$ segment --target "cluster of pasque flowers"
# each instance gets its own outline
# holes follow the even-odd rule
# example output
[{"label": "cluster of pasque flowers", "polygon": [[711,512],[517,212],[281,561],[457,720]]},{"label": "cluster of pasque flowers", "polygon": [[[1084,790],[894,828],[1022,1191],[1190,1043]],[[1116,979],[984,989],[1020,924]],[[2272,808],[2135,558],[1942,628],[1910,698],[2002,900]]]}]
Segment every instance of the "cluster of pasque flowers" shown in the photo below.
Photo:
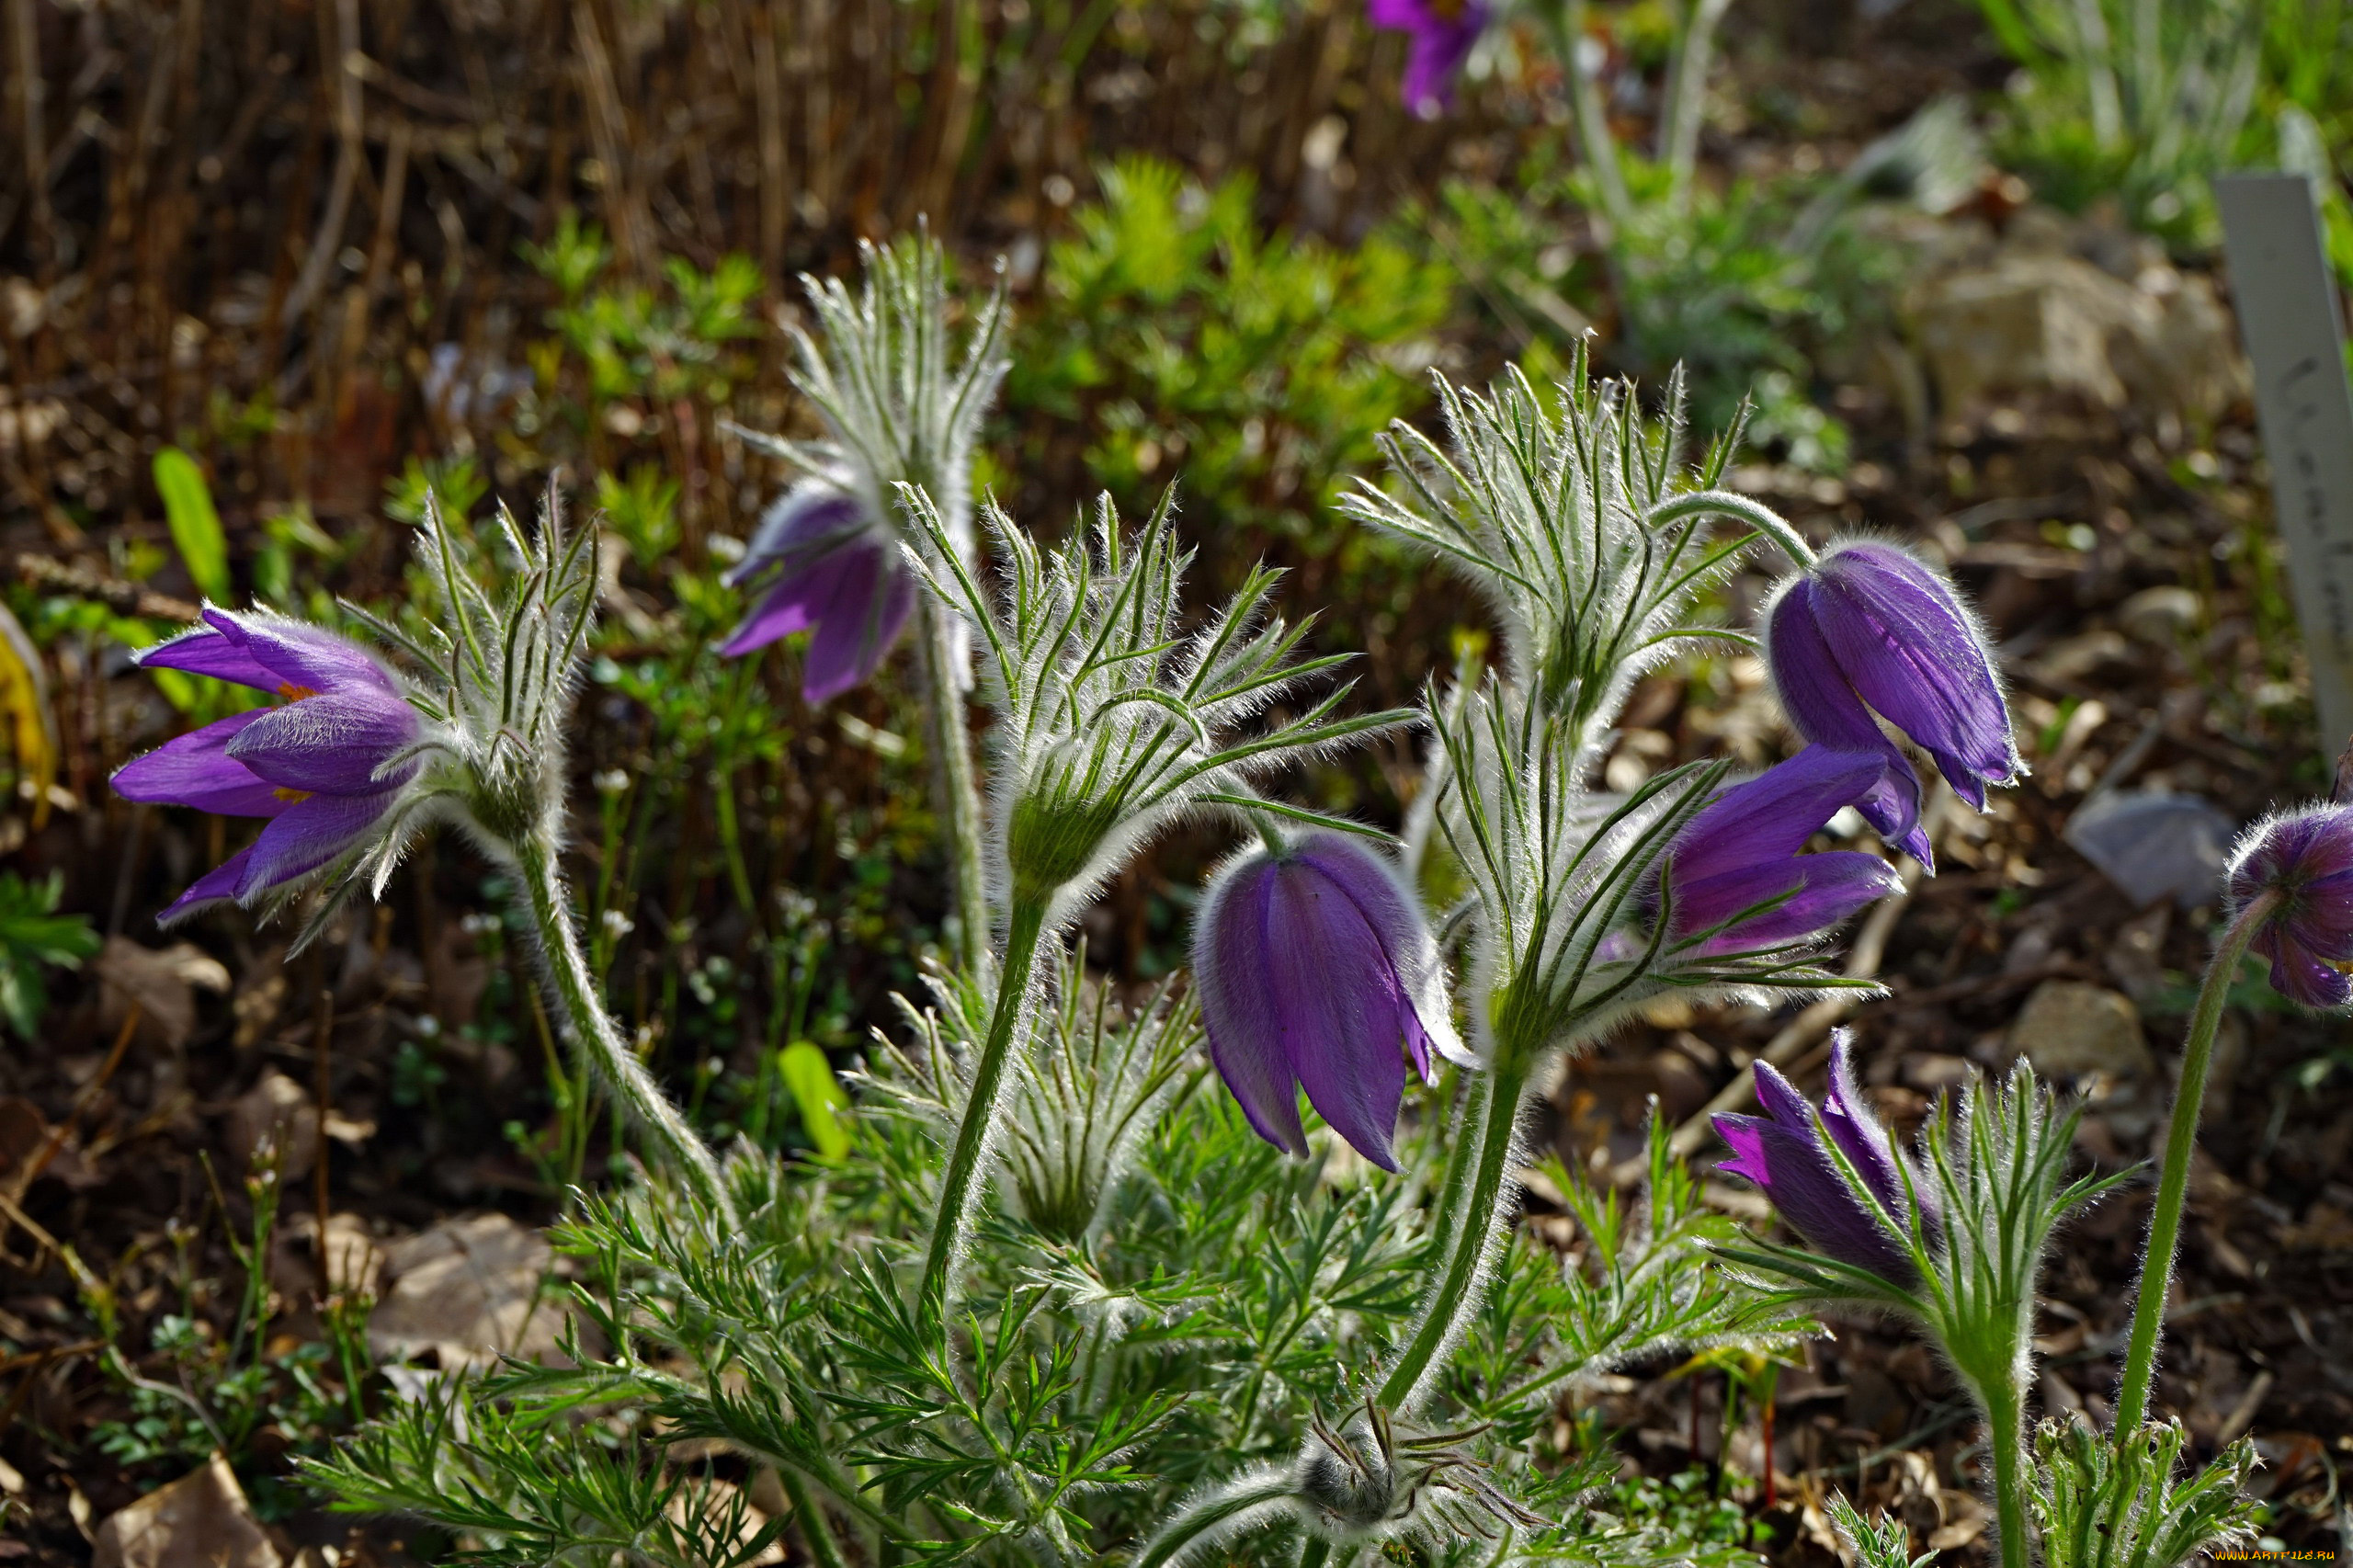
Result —
[{"label": "cluster of pasque flowers", "polygon": [[[1892,842],[1927,860],[1917,775],[1871,715],[1874,707],[1922,745],[1981,807],[1986,783],[2006,783],[2020,771],[2002,694],[1981,635],[1949,584],[1910,554],[1875,540],[1835,546],[1789,579],[1773,602],[1768,657],[1799,731],[1813,744],[1754,778],[1698,794],[1628,922],[1608,932],[1592,954],[1603,969],[1659,945],[1703,962],[1809,943],[1900,884],[1885,859],[1859,850],[1801,851],[1840,811],[1855,807]],[[1383,855],[1360,841],[1324,832],[1272,840],[1229,861],[1205,892],[1195,930],[1194,966],[1215,1062],[1255,1127],[1278,1146],[1305,1152],[1295,1096],[1300,1085],[1327,1122],[1369,1159],[1387,1167],[1407,1059],[1427,1077],[1438,1057],[1477,1061],[1458,1040],[1436,944],[1413,894]]]},{"label": "cluster of pasque flowers", "polygon": [[[1097,1027],[1094,1058],[1120,1061],[1119,1130],[1058,1149],[1056,1097],[1092,1104],[1100,1081],[1047,1092],[1025,1062],[1044,992],[1080,983],[1060,937],[1094,890],[1151,835],[1182,816],[1216,812],[1256,833],[1204,890],[1194,936],[1194,989],[1215,1068],[1257,1133],[1294,1155],[1310,1150],[1299,1095],[1370,1162],[1394,1170],[1404,1085],[1450,1061],[1471,1074],[1445,1153],[1426,1293],[1358,1419],[1181,1506],[1137,1559],[1160,1565],[1264,1513],[1352,1547],[1418,1525],[1454,1533],[1531,1523],[1450,1436],[1399,1437],[1479,1307],[1513,1203],[1520,1121],[1542,1062],[1665,990],[1773,993],[1828,983],[1811,960],[1828,932],[1900,882],[1881,856],[1806,846],[1848,807],[1927,867],[1922,779],[1886,726],[1913,741],[1971,806],[2022,771],[1987,642],[1948,579],[1893,543],[1847,539],[1818,553],[1770,511],[1717,487],[1730,439],[1693,470],[1680,465],[1678,387],[1662,427],[1576,365],[1555,415],[1516,374],[1485,396],[1441,385],[1449,446],[1401,424],[1386,441],[1399,494],[1361,487],[1344,508],[1447,561],[1487,595],[1503,635],[1498,668],[1431,691],[1420,713],[1338,714],[1346,686],[1305,700],[1300,687],[1341,661],[1296,655],[1303,630],[1270,615],[1278,574],[1264,571],[1188,632],[1169,506],[1131,534],[1108,512],[1049,552],[989,507],[1001,586],[983,586],[966,485],[978,416],[1003,369],[993,303],[952,374],[936,246],[873,255],[866,292],[813,285],[828,350],[803,338],[800,382],[829,421],[825,444],[774,442],[807,476],[769,512],[736,575],[760,591],[728,654],[808,631],[804,694],[819,701],[867,678],[919,609],[972,958],[926,1023],[940,1119],[954,1119],[912,1324],[949,1347],[951,1301],[1004,1142],[1036,1145],[1011,1185],[1033,1224],[1077,1237],[1097,1226],[1130,1122],[1168,1094],[1176,1070],[1156,1007],[1125,1041]],[[733,1235],[732,1180],[617,1034],[580,950],[557,860],[563,836],[565,724],[595,607],[595,532],[567,534],[554,503],[532,538],[500,514],[508,570],[491,571],[430,511],[418,554],[443,603],[407,629],[355,611],[406,669],[334,632],[268,612],[206,608],[204,624],[142,656],[281,698],[168,743],[116,775],[125,797],[267,819],[258,837],[190,886],[167,913],[287,902],[314,883],[381,886],[414,827],[449,820],[510,869],[563,1027]],[[1819,1110],[1768,1065],[1756,1072],[1761,1115],[1718,1117],[1732,1172],[1758,1185],[1808,1246],[1724,1250],[1805,1302],[1856,1301],[1922,1323],[1982,1403],[1991,1428],[2005,1562],[2024,1562],[2029,1471],[2019,1444],[2037,1267],[2053,1225],[2122,1177],[2061,1183],[2072,1129],[2024,1069],[1938,1119],[1910,1156],[1867,1109],[1842,1035]],[[2353,990],[2353,808],[2331,804],[2278,817],[2251,834],[2229,870],[2234,912],[2194,1019],[2120,1406],[2120,1433],[2140,1433],[2206,1062],[2230,976],[2252,948],[2291,997],[2342,1006]],[[1591,787],[1631,681],[1685,645],[1741,635],[1690,619],[1697,592],[1764,540],[1794,564],[1766,607],[1760,647],[1802,749],[1745,781],[1718,763],[1672,769],[1621,797]],[[1469,892],[1432,932],[1413,875],[1354,824],[1258,794],[1267,770],[1418,718],[1435,738],[1422,787]],[[995,720],[996,808],[983,833],[970,775],[962,703],[974,634]],[[1376,0],[1376,14],[1421,17],[1420,91],[1437,92],[1481,6]]]}]

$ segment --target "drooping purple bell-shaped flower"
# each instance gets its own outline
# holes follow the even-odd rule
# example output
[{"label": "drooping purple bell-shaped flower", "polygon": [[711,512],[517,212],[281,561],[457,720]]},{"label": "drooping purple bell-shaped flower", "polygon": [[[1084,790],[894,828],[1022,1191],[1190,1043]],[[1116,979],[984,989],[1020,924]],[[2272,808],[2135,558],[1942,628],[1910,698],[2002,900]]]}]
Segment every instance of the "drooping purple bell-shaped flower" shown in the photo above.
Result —
[{"label": "drooping purple bell-shaped flower", "polygon": [[396,802],[399,790],[418,770],[414,760],[387,768],[421,733],[421,718],[385,667],[363,649],[330,631],[264,612],[235,613],[207,606],[202,626],[138,653],[137,662],[223,679],[287,699],[284,706],[239,712],[176,739],[122,767],[110,780],[117,792],[129,800],[190,806],[215,813],[271,818],[256,840],[190,886],[160,917],[168,923],[222,899],[246,903],[299,880],[357,847]]},{"label": "drooping purple bell-shaped flower", "polygon": [[[1797,942],[1818,935],[1902,884],[1893,869],[1877,856],[1852,850],[1800,854],[1806,841],[1844,807],[1866,800],[1890,764],[1881,753],[1836,751],[1818,745],[1807,747],[1753,779],[1723,790],[1694,817],[1668,853],[1665,881],[1671,934],[1681,938],[1732,922],[1705,940],[1700,951],[1713,955]],[[1743,914],[1779,897],[1781,902],[1741,919]]]},{"label": "drooping purple bell-shaped flower", "polygon": [[1419,118],[1433,118],[1452,103],[1454,82],[1488,22],[1490,11],[1483,0],[1370,0],[1367,16],[1376,28],[1407,32],[1410,36],[1407,62],[1400,91],[1406,107]]},{"label": "drooping purple bell-shaped flower", "polygon": [[[1917,1273],[1908,1246],[1876,1217],[1840,1172],[1829,1150],[1834,1143],[1888,1216],[1900,1225],[1908,1225],[1912,1210],[1898,1157],[1884,1128],[1862,1100],[1853,1070],[1850,1031],[1835,1031],[1828,1090],[1817,1122],[1813,1108],[1781,1073],[1765,1062],[1756,1065],[1756,1088],[1762,1117],[1719,1113],[1711,1120],[1735,1157],[1717,1166],[1722,1173],[1743,1176],[1758,1187],[1784,1219],[1814,1250],[1834,1259],[1870,1270],[1900,1285],[1911,1285]],[[1927,1193],[1921,1191],[1923,1239],[1932,1242],[1940,1230],[1938,1217]]]},{"label": "drooping purple bell-shaped flower", "polygon": [[2232,907],[2240,912],[2266,892],[2275,895],[2276,903],[2251,939],[2251,948],[2271,960],[2270,983],[2283,996],[2315,1008],[2340,1008],[2353,1002],[2353,980],[2341,966],[2353,962],[2353,806],[2324,804],[2270,817],[2248,830],[2235,848],[2225,877]]},{"label": "drooping purple bell-shaped flower", "polygon": [[1357,839],[1325,830],[1301,835],[1278,854],[1261,847],[1223,866],[1205,891],[1195,926],[1193,973],[1213,1062],[1258,1133],[1295,1155],[1308,1153],[1296,1097],[1302,1085],[1323,1118],[1367,1159],[1394,1171],[1392,1144],[1408,1057],[1426,1078],[1435,1072],[1434,1053],[1472,1062],[1450,1021],[1440,958],[1414,895],[1384,857]]},{"label": "drooping purple bell-shaped flower", "polygon": [[1858,809],[1885,838],[1928,864],[1932,851],[1920,818],[1919,779],[1881,728],[1873,710],[1928,752],[1959,796],[1983,811],[1987,785],[2008,785],[2023,773],[2001,687],[1983,632],[1949,582],[1895,544],[1852,539],[1834,544],[1804,573],[1786,584],[1765,615],[1768,660],[1779,696],[1797,730],[1812,743],[1842,750],[1878,752],[1891,760],[1885,776]]},{"label": "drooping purple bell-shaped flower", "polygon": [[796,631],[813,631],[803,671],[802,696],[812,704],[821,703],[870,678],[899,637],[915,604],[915,585],[892,533],[870,517],[862,504],[835,488],[813,482],[794,486],[769,507],[742,559],[724,578],[732,586],[765,580],[761,596],[743,622],[720,648],[729,657],[747,653]]}]

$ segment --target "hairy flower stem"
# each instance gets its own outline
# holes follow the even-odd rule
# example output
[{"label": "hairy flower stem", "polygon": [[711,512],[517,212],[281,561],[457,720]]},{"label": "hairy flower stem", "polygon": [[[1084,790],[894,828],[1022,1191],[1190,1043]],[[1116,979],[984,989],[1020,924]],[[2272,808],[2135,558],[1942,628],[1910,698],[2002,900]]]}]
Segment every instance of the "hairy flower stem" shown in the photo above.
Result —
[{"label": "hairy flower stem", "polygon": [[2190,1164],[2214,1042],[2231,986],[2255,934],[2274,913],[2278,895],[2268,892],[2249,902],[2224,932],[2197,996],[2169,1127],[2147,1246],[2136,1290],[2136,1303],[2113,1429],[2122,1438],[2138,1430],[2147,1413],[2166,1298],[2175,1259]]},{"label": "hairy flower stem", "polygon": [[937,1331],[944,1324],[955,1272],[964,1254],[984,1189],[984,1166],[1004,1116],[1016,1030],[1031,979],[1048,903],[1044,897],[1016,896],[988,1034],[976,1061],[964,1111],[943,1178],[917,1301],[918,1316],[927,1331]]},{"label": "hairy flower stem", "polygon": [[780,1466],[777,1474],[813,1558],[821,1568],[847,1568],[847,1564],[813,1489],[796,1469]]},{"label": "hairy flower stem", "polygon": [[547,982],[568,1040],[592,1061],[613,1094],[640,1126],[649,1131],[733,1233],[739,1223],[717,1159],[632,1051],[604,1008],[577,937],[569,890],[556,863],[555,835],[543,831],[520,835],[514,850],[529,930],[539,946]]},{"label": "hairy flower stem", "polygon": [[960,966],[968,973],[976,973],[983,962],[992,935],[986,888],[983,808],[964,697],[965,676],[959,625],[951,610],[927,595],[921,609],[920,634],[936,785],[940,795],[950,866],[954,911],[959,923],[957,946]]},{"label": "hairy flower stem", "polygon": [[1494,1062],[1467,1095],[1435,1216],[1437,1270],[1412,1335],[1381,1383],[1377,1401],[1393,1413],[1410,1412],[1429,1398],[1446,1353],[1476,1312],[1483,1295],[1486,1262],[1509,1214],[1506,1182],[1534,1053],[1506,1049],[1499,1043]]},{"label": "hairy flower stem", "polygon": [[1995,1496],[2001,1549],[1999,1568],[2032,1568],[2028,1541],[2029,1492],[2029,1476],[2025,1451],[2022,1392],[2012,1377],[2000,1377],[1987,1381],[1981,1391],[1985,1401],[1995,1478]]},{"label": "hairy flower stem", "polygon": [[1289,1506],[1296,1492],[1289,1471],[1270,1469],[1246,1476],[1199,1497],[1178,1510],[1146,1545],[1132,1562],[1132,1568],[1168,1568],[1201,1538],[1260,1510]]},{"label": "hairy flower stem", "polygon": [[1747,496],[1726,491],[1699,491],[1678,495],[1658,506],[1645,518],[1652,527],[1660,527],[1690,517],[1711,514],[1734,517],[1771,540],[1801,572],[1813,565],[1818,556],[1792,524],[1769,508]]}]

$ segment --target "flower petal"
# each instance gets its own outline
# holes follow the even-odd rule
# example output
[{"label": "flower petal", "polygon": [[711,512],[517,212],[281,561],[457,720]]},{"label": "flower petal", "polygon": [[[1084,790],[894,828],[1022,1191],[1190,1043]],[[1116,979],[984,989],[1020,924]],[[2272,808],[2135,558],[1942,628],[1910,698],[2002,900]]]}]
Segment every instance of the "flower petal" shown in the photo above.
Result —
[{"label": "flower petal", "polygon": [[357,643],[324,628],[265,611],[230,612],[208,606],[205,612],[208,622],[235,642],[273,678],[267,687],[291,696],[359,689],[397,697],[400,688],[379,660]]},{"label": "flower petal", "polygon": [[1406,31],[1411,37],[1406,67],[1400,92],[1411,111],[1427,119],[1451,102],[1453,82],[1485,28],[1489,13],[1482,0],[1459,0],[1443,5],[1427,0],[1369,0],[1367,17],[1377,28]]},{"label": "flower petal", "polygon": [[1270,1143],[1302,1157],[1308,1149],[1297,1105],[1298,1085],[1284,1047],[1267,964],[1267,926],[1274,866],[1262,855],[1245,855],[1227,864],[1206,888],[1197,917],[1193,960],[1194,982],[1214,1065],[1252,1125]]},{"label": "flower petal", "polygon": [[2353,1001],[2353,978],[2320,960],[2285,932],[2273,927],[2256,946],[2267,950],[2271,959],[2270,980],[2274,989],[2290,999],[2311,1007],[2326,1009],[2340,1008]]},{"label": "flower petal", "polygon": [[1766,612],[1768,663],[1779,699],[1799,733],[1815,744],[1840,751],[1878,755],[1885,760],[1883,778],[1853,804],[1886,841],[1933,868],[1932,847],[1920,819],[1920,783],[1910,763],[1887,737],[1839,666],[1814,618],[1815,585],[1801,577],[1789,584]]},{"label": "flower petal", "polygon": [[772,570],[794,574],[868,529],[869,524],[858,501],[829,484],[813,480],[793,486],[768,506],[740,560],[722,579],[730,585],[740,586]]},{"label": "flower petal", "polygon": [[228,755],[273,784],[294,790],[348,796],[373,794],[397,786],[415,771],[413,762],[397,778],[378,779],[375,771],[396,753],[415,741],[420,729],[418,714],[404,700],[363,686],[354,686],[325,695],[305,698],[262,714],[228,745]]},{"label": "flower petal", "polygon": [[1436,1076],[1431,1051],[1461,1065],[1477,1066],[1479,1058],[1463,1043],[1454,1025],[1443,960],[1415,897],[1388,857],[1359,840],[1335,832],[1319,831],[1302,835],[1292,848],[1297,858],[1319,869],[1353,902],[1386,953],[1412,1013],[1408,1043],[1416,1067],[1427,1081]]},{"label": "flower petal", "polygon": [[1853,1068],[1851,1030],[1841,1028],[1834,1030],[1829,1087],[1821,1109],[1824,1126],[1877,1198],[1893,1213],[1904,1212],[1907,1206],[1903,1181],[1886,1130],[1863,1101]]},{"label": "flower petal", "polygon": [[190,886],[157,916],[158,926],[173,925],[206,908],[233,899],[244,875],[253,850],[249,847],[237,851]]},{"label": "flower petal", "polygon": [[361,796],[315,795],[292,804],[265,828],[252,847],[235,895],[241,903],[250,903],[262,893],[293,881],[335,860],[359,843],[393,803],[392,792]]},{"label": "flower petal", "polygon": [[[239,628],[233,636],[216,624],[200,624],[193,629],[132,653],[133,662],[142,667],[152,666],[176,669],[222,679],[266,691],[276,691],[281,679],[254,655]],[[206,615],[225,614],[207,608]]]},{"label": "flower petal", "polygon": [[1885,765],[1881,756],[1869,752],[1847,752],[1814,744],[1753,778],[1721,791],[1692,821],[1679,839],[1673,855],[1678,887],[1793,855],[1841,809],[1862,797]]},{"label": "flower petal", "polygon": [[1769,1163],[1765,1153],[1759,1119],[1739,1113],[1715,1113],[1711,1119],[1721,1139],[1733,1151],[1733,1159],[1718,1163],[1716,1169],[1721,1173],[1741,1176],[1762,1187],[1769,1177]]},{"label": "flower petal", "polygon": [[915,605],[915,585],[906,568],[879,542],[865,541],[845,548],[811,574],[814,576],[832,566],[837,574],[815,591],[826,596],[813,608],[816,625],[803,666],[803,697],[812,705],[821,703],[870,679],[898,639]]},{"label": "flower petal", "polygon": [[269,817],[278,814],[288,804],[274,786],[227,754],[226,747],[248,726],[265,715],[267,709],[237,713],[176,738],[130,762],[114,774],[109,783],[118,794],[131,801],[188,806],[222,815]]},{"label": "flower petal", "polygon": [[747,617],[720,647],[721,654],[731,657],[743,656],[792,633],[806,631],[814,621],[794,582],[780,582],[767,590]]},{"label": "flower petal", "polygon": [[1905,551],[1879,540],[1849,541],[1824,553],[1815,570],[1814,613],[1824,639],[1860,697],[1930,753],[1959,795],[1982,811],[1987,784],[2007,784],[2021,771],[2007,709],[1984,642],[1950,585]]},{"label": "flower petal", "polygon": [[1404,1040],[1413,1014],[1381,943],[1351,898],[1315,865],[1294,859],[1277,863],[1269,881],[1266,931],[1267,975],[1285,1054],[1313,1104],[1329,1125],[1368,1159],[1386,1169],[1397,1169],[1391,1143],[1405,1081]]},{"label": "flower petal", "polygon": [[1779,894],[1791,895],[1766,911],[1731,925],[1704,943],[1703,951],[1711,955],[1790,943],[1817,936],[1902,886],[1902,879],[1883,859],[1863,852],[1834,851],[1799,856],[1769,865],[1744,869],[1690,883],[1676,881],[1675,928],[1680,935],[1704,929]]},{"label": "flower petal", "polygon": [[[1890,1279],[1908,1283],[1915,1273],[1906,1247],[1863,1205],[1824,1150],[1803,1098],[1769,1064],[1759,1062],[1756,1075],[1759,1100],[1772,1114],[1746,1125],[1740,1174],[1757,1184],[1786,1222],[1816,1250],[1840,1261],[1872,1270]],[[1806,1119],[1802,1130],[1789,1124],[1792,1103]]]}]

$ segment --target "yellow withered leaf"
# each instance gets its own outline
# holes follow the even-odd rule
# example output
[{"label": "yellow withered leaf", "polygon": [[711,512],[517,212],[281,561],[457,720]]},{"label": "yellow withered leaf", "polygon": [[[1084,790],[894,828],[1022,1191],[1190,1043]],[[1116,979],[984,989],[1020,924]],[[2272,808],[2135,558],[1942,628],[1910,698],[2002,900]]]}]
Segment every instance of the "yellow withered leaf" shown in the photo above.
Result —
[{"label": "yellow withered leaf", "polygon": [[5,604],[0,604],[0,707],[5,709],[19,775],[32,782],[32,824],[37,830],[46,824],[58,767],[59,744],[43,664],[31,640]]}]

